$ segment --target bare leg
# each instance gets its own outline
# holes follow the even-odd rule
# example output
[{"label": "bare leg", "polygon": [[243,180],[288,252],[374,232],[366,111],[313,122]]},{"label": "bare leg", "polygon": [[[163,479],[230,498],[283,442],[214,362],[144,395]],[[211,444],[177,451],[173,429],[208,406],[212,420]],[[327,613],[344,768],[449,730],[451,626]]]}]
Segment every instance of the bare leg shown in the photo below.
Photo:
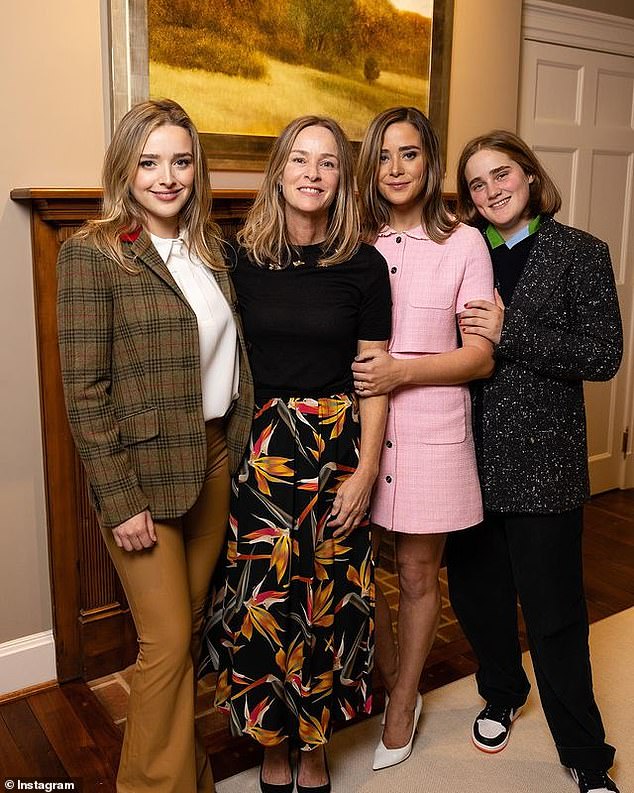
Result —
[{"label": "bare leg", "polygon": [[325,765],[325,746],[323,745],[315,748],[310,751],[300,751],[299,765],[298,769],[297,784],[307,787],[318,787],[326,784],[328,780],[328,775]]},{"label": "bare leg", "polygon": [[[398,674],[398,652],[393,630],[389,605],[377,580],[375,586],[376,599],[375,612],[375,661],[385,688],[389,694],[397,681]],[[374,558],[378,560],[381,539],[384,531],[380,526],[372,525],[372,538]]]},{"label": "bare leg", "polygon": [[388,748],[402,747],[408,742],[412,729],[412,722],[420,678],[424,664],[434,640],[440,616],[440,592],[438,575],[446,534],[411,535],[395,533],[397,563],[400,591],[398,625],[398,676],[391,690],[382,743]]},{"label": "bare leg", "polygon": [[272,784],[277,784],[281,785],[290,783],[292,778],[289,755],[289,748],[288,741],[286,740],[272,747],[265,747],[262,768],[262,777],[265,782]]}]

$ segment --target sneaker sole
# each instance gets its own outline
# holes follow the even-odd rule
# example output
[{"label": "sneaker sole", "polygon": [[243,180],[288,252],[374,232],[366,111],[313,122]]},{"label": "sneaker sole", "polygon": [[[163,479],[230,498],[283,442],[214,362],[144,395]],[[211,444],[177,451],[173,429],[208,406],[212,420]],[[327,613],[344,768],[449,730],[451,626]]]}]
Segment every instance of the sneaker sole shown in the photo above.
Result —
[{"label": "sneaker sole", "polygon": [[509,741],[513,723],[521,715],[522,708],[520,707],[515,711],[505,739],[499,746],[494,747],[490,747],[484,744],[479,743],[473,734],[473,729],[471,735],[472,743],[478,750],[488,754],[495,754],[501,752],[507,745]]}]

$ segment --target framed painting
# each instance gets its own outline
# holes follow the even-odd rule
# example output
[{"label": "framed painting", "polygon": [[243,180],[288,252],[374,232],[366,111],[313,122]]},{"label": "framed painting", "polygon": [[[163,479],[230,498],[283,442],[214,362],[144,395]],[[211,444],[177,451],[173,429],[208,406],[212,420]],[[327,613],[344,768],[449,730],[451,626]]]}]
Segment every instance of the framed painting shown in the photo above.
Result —
[{"label": "framed painting", "polygon": [[211,169],[220,170],[262,170],[275,135],[293,118],[305,114],[329,115],[339,121],[354,144],[360,140],[369,120],[381,110],[396,105],[416,105],[429,115],[445,149],[449,93],[453,0],[237,0],[110,0],[110,33],[112,42],[113,74],[112,108],[114,125],[133,103],[151,97],[168,96],[183,104],[200,131]]}]

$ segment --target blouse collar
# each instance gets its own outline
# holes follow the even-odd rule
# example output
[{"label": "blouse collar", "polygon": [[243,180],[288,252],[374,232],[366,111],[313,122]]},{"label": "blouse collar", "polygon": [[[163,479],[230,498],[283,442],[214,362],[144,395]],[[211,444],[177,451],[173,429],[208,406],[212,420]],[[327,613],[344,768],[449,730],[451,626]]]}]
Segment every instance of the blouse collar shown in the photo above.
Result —
[{"label": "blouse collar", "polygon": [[403,231],[397,231],[387,225],[386,225],[379,231],[378,236],[386,238],[391,236],[400,235],[408,237],[412,239],[421,240],[426,240],[430,239],[428,235],[420,224],[417,227]]}]

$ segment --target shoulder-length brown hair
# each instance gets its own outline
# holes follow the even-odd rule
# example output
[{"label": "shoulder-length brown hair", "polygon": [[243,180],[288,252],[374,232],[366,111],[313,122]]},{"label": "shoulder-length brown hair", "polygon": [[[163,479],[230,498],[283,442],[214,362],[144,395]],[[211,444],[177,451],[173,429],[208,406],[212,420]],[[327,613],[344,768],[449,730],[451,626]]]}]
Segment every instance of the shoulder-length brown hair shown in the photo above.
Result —
[{"label": "shoulder-length brown hair", "polygon": [[561,194],[530,147],[518,136],[506,130],[495,130],[470,140],[464,147],[459,159],[457,170],[457,213],[460,220],[470,225],[476,225],[483,220],[472,199],[466,177],[466,167],[470,158],[479,151],[485,149],[501,152],[519,165],[527,176],[534,177],[529,185],[529,202],[528,207],[531,217],[541,214],[553,215],[561,208]]},{"label": "shoulder-length brown hair", "polygon": [[333,134],[337,145],[339,165],[339,181],[335,198],[330,206],[326,239],[323,246],[325,255],[319,262],[322,266],[334,265],[349,260],[359,247],[359,218],[354,189],[354,167],[351,147],[341,127],[332,118],[308,115],[296,119],[289,123],[275,141],[265,171],[263,183],[247,216],[245,225],[238,235],[238,241],[248,252],[253,261],[260,266],[287,266],[293,255],[293,246],[289,239],[285,219],[285,199],[278,187],[297,135],[304,129],[311,126],[322,126]]},{"label": "shoulder-length brown hair", "polygon": [[381,194],[378,188],[378,179],[381,151],[386,129],[394,123],[408,122],[417,130],[421,138],[422,152],[426,168],[424,185],[422,191],[423,204],[421,214],[421,224],[433,242],[442,243],[450,236],[457,224],[445,205],[442,194],[443,167],[438,138],[428,118],[417,108],[401,106],[388,109],[377,115],[369,125],[361,145],[357,174],[360,202],[362,240],[373,243],[381,228],[389,223],[391,205]]},{"label": "shoulder-length brown hair", "polygon": [[121,120],[106,152],[102,173],[103,195],[103,208],[101,217],[86,223],[77,233],[79,237],[92,239],[99,250],[131,274],[139,271],[125,257],[121,243],[121,236],[144,226],[146,222],[145,213],[132,194],[132,186],[147,138],[156,129],[165,125],[173,125],[185,129],[191,138],[194,170],[194,179],[191,193],[179,216],[180,231],[186,233],[190,248],[212,269],[221,269],[225,267],[221,251],[222,242],[219,228],[210,217],[211,197],[206,160],[196,128],[185,110],[173,100],[159,99],[136,104]]}]

